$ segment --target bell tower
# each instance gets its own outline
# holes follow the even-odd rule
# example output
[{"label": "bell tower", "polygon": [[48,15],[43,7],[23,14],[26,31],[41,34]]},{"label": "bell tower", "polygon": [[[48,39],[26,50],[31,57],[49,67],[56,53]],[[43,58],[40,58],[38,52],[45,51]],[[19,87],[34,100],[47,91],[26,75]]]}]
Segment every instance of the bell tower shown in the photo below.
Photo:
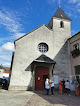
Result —
[{"label": "bell tower", "polygon": [[[60,6],[60,4],[56,12],[50,21],[48,25],[49,28],[53,30],[53,32],[58,34],[59,32],[59,36],[63,36],[69,38],[71,35],[71,22],[72,20],[68,18],[68,17],[65,13]],[[55,34],[55,36],[56,36],[56,35]]]},{"label": "bell tower", "polygon": [[53,32],[52,35],[53,33],[53,58],[56,62],[56,64],[53,70],[53,74],[56,75],[60,76],[59,77],[59,80],[62,80],[63,76],[66,80],[67,79],[69,78],[70,66],[70,59],[69,55],[70,57],[69,50],[69,45],[68,40],[71,36],[71,22],[72,20],[68,18],[68,17],[65,13],[60,6],[59,6],[57,10],[49,23],[48,26]]}]

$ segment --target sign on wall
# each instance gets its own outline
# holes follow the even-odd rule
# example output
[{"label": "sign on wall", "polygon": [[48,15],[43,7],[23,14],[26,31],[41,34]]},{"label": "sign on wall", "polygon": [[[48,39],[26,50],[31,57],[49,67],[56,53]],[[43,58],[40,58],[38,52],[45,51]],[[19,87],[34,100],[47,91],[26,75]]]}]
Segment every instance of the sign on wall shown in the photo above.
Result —
[{"label": "sign on wall", "polygon": [[58,84],[58,77],[59,76],[55,75],[53,77],[54,84]]},{"label": "sign on wall", "polygon": [[38,80],[40,80],[40,77],[38,77]]}]

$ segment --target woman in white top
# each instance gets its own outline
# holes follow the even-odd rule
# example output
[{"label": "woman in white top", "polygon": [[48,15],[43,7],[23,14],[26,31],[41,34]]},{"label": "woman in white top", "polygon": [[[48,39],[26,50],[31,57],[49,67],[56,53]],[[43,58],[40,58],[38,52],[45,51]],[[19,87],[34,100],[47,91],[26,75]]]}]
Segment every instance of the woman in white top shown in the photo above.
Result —
[{"label": "woman in white top", "polygon": [[45,82],[45,86],[47,93],[46,93],[48,96],[49,92],[49,87],[50,89],[49,81],[48,77]]},{"label": "woman in white top", "polygon": [[65,82],[65,85],[66,93],[67,95],[70,94],[70,84],[68,80]]}]

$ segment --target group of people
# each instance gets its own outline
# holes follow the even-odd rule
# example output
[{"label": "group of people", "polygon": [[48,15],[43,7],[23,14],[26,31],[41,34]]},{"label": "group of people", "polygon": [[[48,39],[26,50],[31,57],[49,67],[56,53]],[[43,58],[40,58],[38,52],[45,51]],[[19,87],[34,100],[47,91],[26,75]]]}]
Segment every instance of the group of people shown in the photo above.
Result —
[{"label": "group of people", "polygon": [[70,95],[70,82],[67,80],[66,82],[63,78],[63,81],[60,80],[59,85],[59,90],[60,94],[65,93],[63,94]]},{"label": "group of people", "polygon": [[[66,95],[70,95],[70,82],[67,80],[66,82],[63,78],[63,81],[60,81],[59,84],[59,88],[60,94],[65,93]],[[74,82],[75,90],[75,94],[76,96],[80,95],[80,82],[76,80]]]},{"label": "group of people", "polygon": [[[63,78],[62,82],[60,79],[59,86],[59,91],[61,95],[63,92],[63,94],[70,95],[70,83],[67,79],[66,82]],[[53,93],[54,87],[54,82],[50,80],[47,78],[45,82],[46,93],[48,96],[50,87],[51,89],[51,94],[54,95],[54,91]],[[77,97],[80,93],[80,84],[76,79],[74,82],[75,89],[75,93]]]},{"label": "group of people", "polygon": [[54,87],[54,82],[50,80],[47,78],[45,82],[45,87],[47,92],[46,93],[48,96],[49,92],[50,87],[51,89],[51,94],[54,95],[54,91],[53,93]]}]

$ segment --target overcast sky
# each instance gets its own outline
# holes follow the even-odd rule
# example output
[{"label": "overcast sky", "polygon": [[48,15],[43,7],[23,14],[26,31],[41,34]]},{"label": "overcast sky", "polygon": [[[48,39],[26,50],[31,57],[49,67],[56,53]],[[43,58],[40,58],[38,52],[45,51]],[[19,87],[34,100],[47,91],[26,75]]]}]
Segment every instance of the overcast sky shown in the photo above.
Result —
[{"label": "overcast sky", "polygon": [[[12,52],[14,49],[14,43],[13,45],[14,40],[15,40],[21,36],[22,36],[27,33],[33,30],[43,24],[49,25],[48,24],[49,22],[52,17],[55,13],[57,9],[59,6],[59,0],[4,0],[0,0],[0,64],[3,64],[3,66],[10,66],[11,60]],[[60,6],[61,4],[61,7],[70,19],[72,20],[71,25],[71,36],[80,31],[80,0],[60,0],[61,1]]]}]

